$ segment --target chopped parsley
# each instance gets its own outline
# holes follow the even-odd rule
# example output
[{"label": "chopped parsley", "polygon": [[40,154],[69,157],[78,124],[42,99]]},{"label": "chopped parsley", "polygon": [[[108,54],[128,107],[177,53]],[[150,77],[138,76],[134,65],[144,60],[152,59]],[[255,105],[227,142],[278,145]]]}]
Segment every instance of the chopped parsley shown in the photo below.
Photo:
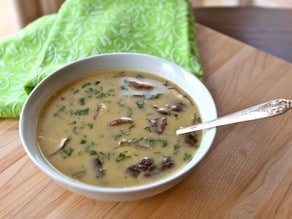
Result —
[{"label": "chopped parsley", "polygon": [[197,123],[201,123],[202,122],[201,117],[198,117],[197,119]]},{"label": "chopped parsley", "polygon": [[130,156],[125,153],[122,152],[117,155],[119,156],[116,156],[115,161],[118,163],[123,161],[127,159],[128,158],[132,157]]},{"label": "chopped parsley", "polygon": [[104,161],[105,160],[110,160],[111,156],[115,153],[111,154],[110,152],[104,153],[106,152],[98,152],[97,154],[100,159]]},{"label": "chopped parsley", "polygon": [[145,101],[143,100],[138,100],[135,102],[137,106],[139,109],[143,109],[145,104]]},{"label": "chopped parsley", "polygon": [[185,152],[183,160],[187,162],[191,161],[193,157],[192,158],[192,154],[186,153]]},{"label": "chopped parsley", "polygon": [[84,88],[92,84],[89,82],[86,83],[81,86],[81,88]]},{"label": "chopped parsley", "polygon": [[121,90],[123,90],[128,91],[128,90],[127,86],[123,85],[120,86]]},{"label": "chopped parsley", "polygon": [[89,153],[91,156],[99,154],[94,150],[91,150],[93,151],[89,151],[91,152]]},{"label": "chopped parsley", "polygon": [[78,103],[81,105],[85,105],[85,98],[80,98],[79,100],[78,98]]},{"label": "chopped parsley", "polygon": [[152,133],[152,131],[150,127],[148,126],[144,128],[145,130],[151,133]]},{"label": "chopped parsley", "polygon": [[81,109],[74,111],[74,115],[82,116],[90,114],[89,113],[89,108],[84,108],[86,109]]},{"label": "chopped parsley", "polygon": [[145,142],[151,146],[155,144],[159,143],[163,146],[161,147],[166,147],[168,144],[167,140],[164,138],[145,138]]},{"label": "chopped parsley", "polygon": [[86,139],[82,139],[80,142],[80,144],[86,144],[87,142],[87,140]]},{"label": "chopped parsley", "polygon": [[177,142],[174,146],[174,154],[178,154],[181,147]]},{"label": "chopped parsley", "polygon": [[67,158],[71,156],[74,150],[74,149],[70,147],[67,147],[61,151],[61,155],[63,158]]},{"label": "chopped parsley", "polygon": [[80,179],[84,177],[86,173],[86,171],[84,170],[80,170],[82,171],[79,171],[72,173],[72,176],[75,178]]}]

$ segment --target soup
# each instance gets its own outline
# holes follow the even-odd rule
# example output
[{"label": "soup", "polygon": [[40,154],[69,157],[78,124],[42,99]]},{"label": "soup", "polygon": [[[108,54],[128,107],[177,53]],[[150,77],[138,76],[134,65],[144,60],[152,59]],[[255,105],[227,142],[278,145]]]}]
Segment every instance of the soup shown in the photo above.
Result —
[{"label": "soup", "polygon": [[178,87],[166,80],[150,74],[140,72],[114,71],[111,72],[100,72],[95,75],[81,79],[56,92],[49,100],[41,111],[38,122],[38,142],[42,152],[51,165],[66,175],[84,183],[106,187],[126,187],[154,182],[173,173],[188,163],[193,157],[200,144],[201,138],[201,132],[176,136],[174,131],[183,126],[192,125],[201,119],[194,102]]}]

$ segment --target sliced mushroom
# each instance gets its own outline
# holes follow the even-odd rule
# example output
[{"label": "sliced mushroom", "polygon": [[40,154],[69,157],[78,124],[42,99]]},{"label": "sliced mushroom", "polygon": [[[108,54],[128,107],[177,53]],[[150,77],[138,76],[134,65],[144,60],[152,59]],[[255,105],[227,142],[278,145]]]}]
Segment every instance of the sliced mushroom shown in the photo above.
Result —
[{"label": "sliced mushroom", "polygon": [[144,172],[144,176],[148,177],[149,175],[150,177],[150,173],[154,171],[156,168],[155,164],[153,159],[148,157],[144,157],[141,161],[128,167],[126,170],[126,171],[130,176],[134,177],[138,177],[140,173]]},{"label": "sliced mushroom", "polygon": [[163,107],[159,107],[156,105],[151,106],[155,109],[156,109],[156,112],[162,115],[170,115],[170,111],[166,108]]},{"label": "sliced mushroom", "polygon": [[155,163],[153,159],[149,157],[144,157],[141,161],[128,167],[126,170],[126,171],[130,176],[134,177],[138,177],[139,175],[143,173],[143,176],[146,177],[150,177],[154,175],[158,174],[162,171],[172,168],[175,166],[175,162],[169,157],[163,158],[163,160],[159,163]]},{"label": "sliced mushroom", "polygon": [[109,125],[112,126],[116,126],[126,124],[132,124],[133,122],[133,120],[131,118],[127,117],[123,117],[116,119],[110,122]]},{"label": "sliced mushroom", "polygon": [[97,107],[96,112],[94,116],[94,120],[99,116],[106,112],[107,108],[107,106],[103,103],[99,103]]},{"label": "sliced mushroom", "polygon": [[134,88],[138,90],[151,90],[155,87],[152,84],[140,81],[134,80],[129,80],[127,81],[129,86],[129,87]]},{"label": "sliced mushroom", "polygon": [[149,120],[150,126],[154,129],[157,134],[162,134],[164,131],[168,123],[167,122],[167,118],[165,117],[155,117],[157,118],[153,118]]},{"label": "sliced mushroom", "polygon": [[176,112],[178,113],[184,111],[185,105],[185,104],[181,102],[177,102],[177,103],[172,104],[168,106],[169,110],[174,111],[172,112]]},{"label": "sliced mushroom", "polygon": [[59,142],[58,149],[54,152],[49,155],[51,156],[58,154],[57,153],[64,149],[66,145],[70,139],[66,137],[62,139],[61,138],[60,144]]},{"label": "sliced mushroom", "polygon": [[105,174],[105,169],[101,161],[97,156],[93,161],[96,174],[97,177],[99,178],[104,176]]},{"label": "sliced mushroom", "polygon": [[164,171],[164,170],[172,168],[175,164],[173,160],[169,157],[167,157],[163,159],[161,163],[161,170]]},{"label": "sliced mushroom", "polygon": [[190,132],[192,133],[188,133],[184,135],[185,141],[185,143],[189,144],[191,146],[195,146],[195,145],[198,141],[197,135],[196,132]]},{"label": "sliced mushroom", "polygon": [[141,141],[142,140],[144,139],[142,138],[138,138],[140,139],[121,139],[118,144],[119,144],[120,147],[134,145]]}]

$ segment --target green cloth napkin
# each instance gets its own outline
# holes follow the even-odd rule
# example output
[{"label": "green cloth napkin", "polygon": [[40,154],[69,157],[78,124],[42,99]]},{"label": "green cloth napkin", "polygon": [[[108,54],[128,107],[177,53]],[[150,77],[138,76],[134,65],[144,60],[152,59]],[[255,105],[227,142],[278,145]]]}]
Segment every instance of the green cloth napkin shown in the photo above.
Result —
[{"label": "green cloth napkin", "polygon": [[17,118],[28,94],[41,80],[63,65],[79,59],[96,54],[116,52],[132,52],[143,53],[158,56],[171,61],[185,68],[202,79],[202,70],[199,58],[194,27],[194,20],[191,5],[188,0],[66,0],[57,14],[42,17],[29,25],[15,35],[0,42],[0,117]]}]

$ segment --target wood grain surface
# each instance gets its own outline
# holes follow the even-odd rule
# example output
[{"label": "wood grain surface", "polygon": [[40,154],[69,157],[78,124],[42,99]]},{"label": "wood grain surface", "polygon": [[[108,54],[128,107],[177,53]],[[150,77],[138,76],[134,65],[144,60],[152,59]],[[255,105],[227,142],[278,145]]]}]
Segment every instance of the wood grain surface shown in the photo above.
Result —
[{"label": "wood grain surface", "polygon": [[292,19],[292,9],[263,8],[257,7],[205,7],[201,8],[195,8],[194,11],[197,22],[241,41],[249,45],[251,45],[270,54],[274,55],[292,63],[292,27],[291,23]]},{"label": "wood grain surface", "polygon": [[[132,218],[292,218],[292,115],[291,111],[279,116],[268,119],[226,126],[218,128],[215,141],[209,153],[184,181],[173,188],[159,195],[144,200],[129,202],[105,202],[88,199],[74,194],[64,189],[39,170],[26,155],[21,145],[18,133],[18,120],[0,120],[0,218]],[[220,116],[229,113],[275,98],[292,98],[292,68],[291,64],[200,25],[197,25],[200,52],[205,73],[205,83],[214,97]]]}]

